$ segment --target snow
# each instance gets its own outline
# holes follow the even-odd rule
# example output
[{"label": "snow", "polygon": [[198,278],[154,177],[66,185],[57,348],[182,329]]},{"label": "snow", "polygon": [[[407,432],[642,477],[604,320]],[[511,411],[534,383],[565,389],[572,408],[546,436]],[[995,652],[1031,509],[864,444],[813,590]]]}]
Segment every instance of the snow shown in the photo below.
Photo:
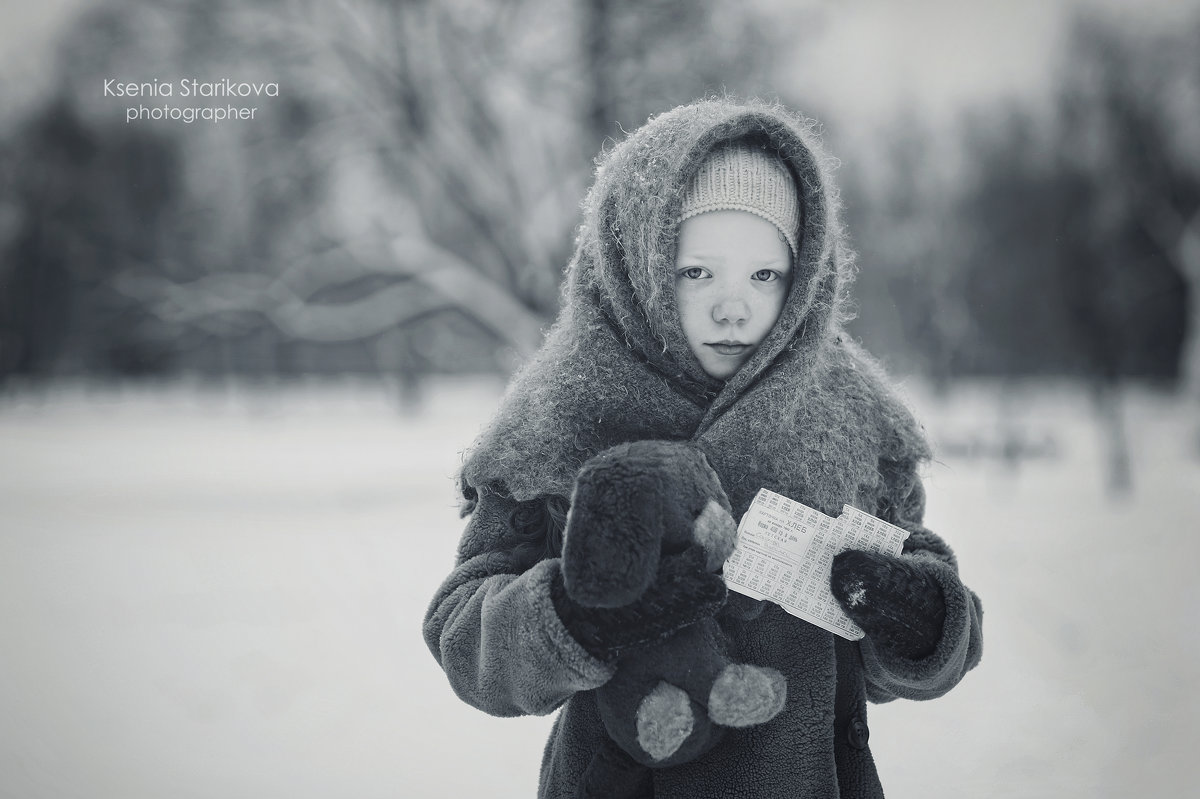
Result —
[{"label": "snow", "polygon": [[[419,635],[424,608],[451,564],[460,528],[452,480],[459,457],[499,399],[495,384],[449,381],[433,386],[422,413],[403,416],[384,392],[369,384],[235,392],[184,386],[143,389],[60,388],[41,397],[0,397],[0,797],[46,797],[358,797],[533,796],[549,718],[492,719],[457,700]],[[1067,386],[1038,386],[1009,393],[974,385],[940,401],[915,386],[910,391],[936,441],[947,443],[1010,428],[1055,445],[1015,471],[1000,460],[942,456],[928,471],[929,523],[956,547],[964,579],[985,601],[985,653],[982,665],[949,695],[929,703],[898,702],[870,708],[871,744],[890,797],[1113,797],[1187,794],[1185,764],[1200,738],[1200,711],[1196,515],[1200,490],[1196,408],[1143,390],[1128,395],[1127,422],[1133,449],[1135,492],[1124,500],[1105,496],[1102,442],[1085,395]]]}]

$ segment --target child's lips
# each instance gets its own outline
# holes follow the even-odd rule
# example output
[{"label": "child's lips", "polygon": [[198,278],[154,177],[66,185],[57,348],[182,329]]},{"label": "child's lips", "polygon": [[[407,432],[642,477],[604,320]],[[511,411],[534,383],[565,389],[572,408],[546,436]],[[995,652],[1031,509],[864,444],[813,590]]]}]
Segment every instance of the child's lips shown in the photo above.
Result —
[{"label": "child's lips", "polygon": [[719,354],[729,356],[736,356],[744,354],[752,348],[750,344],[734,342],[713,342],[706,345]]}]

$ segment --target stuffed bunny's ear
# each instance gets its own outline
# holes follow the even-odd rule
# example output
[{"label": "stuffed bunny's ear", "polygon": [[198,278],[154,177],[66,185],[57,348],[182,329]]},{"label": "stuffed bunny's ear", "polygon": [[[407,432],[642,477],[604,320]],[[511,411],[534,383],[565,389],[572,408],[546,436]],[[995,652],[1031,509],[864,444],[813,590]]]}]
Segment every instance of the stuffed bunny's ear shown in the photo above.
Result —
[{"label": "stuffed bunny's ear", "polygon": [[608,608],[622,607],[636,601],[652,584],[658,569],[663,526],[662,489],[658,475],[648,471],[630,469],[620,462],[610,462],[599,467],[582,471],[577,481],[567,521],[562,560],[564,584],[568,595],[583,606]]}]

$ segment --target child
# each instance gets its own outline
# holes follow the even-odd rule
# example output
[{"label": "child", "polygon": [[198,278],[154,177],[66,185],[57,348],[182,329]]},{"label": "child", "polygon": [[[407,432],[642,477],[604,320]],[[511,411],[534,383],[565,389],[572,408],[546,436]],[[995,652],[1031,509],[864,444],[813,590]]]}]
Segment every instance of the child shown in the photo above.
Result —
[{"label": "child", "polygon": [[[981,652],[980,603],[959,580],[952,550],[923,526],[924,494],[915,469],[930,455],[920,427],[887,387],[882,371],[842,330],[852,258],[843,237],[829,164],[809,124],[776,105],[708,99],[657,116],[604,156],[589,194],[559,317],[538,356],[514,379],[495,418],[467,455],[460,480],[469,518],[454,569],[427,610],[424,637],[460,698],[493,715],[546,714],[562,706],[542,762],[540,796],[769,797],[880,797],[882,792],[867,743],[865,702],[940,697],[978,663]],[[775,604],[711,590],[714,577],[684,555],[664,556],[657,581],[633,607],[581,609],[563,592],[563,536],[586,535],[598,520],[568,510],[578,476],[591,460],[625,442],[662,441],[657,462],[638,465],[674,475],[672,447],[699,451],[718,477],[737,520],[763,486],[835,516],[847,502],[911,531],[900,557],[846,551],[835,559],[830,589],[867,636],[853,643],[788,614]],[[776,669],[787,679],[786,703],[769,723],[729,731],[716,746],[691,762],[655,769],[640,768],[608,743],[592,690],[609,681],[621,655],[705,617],[717,619],[734,659]],[[606,523],[629,511],[617,500]]]}]

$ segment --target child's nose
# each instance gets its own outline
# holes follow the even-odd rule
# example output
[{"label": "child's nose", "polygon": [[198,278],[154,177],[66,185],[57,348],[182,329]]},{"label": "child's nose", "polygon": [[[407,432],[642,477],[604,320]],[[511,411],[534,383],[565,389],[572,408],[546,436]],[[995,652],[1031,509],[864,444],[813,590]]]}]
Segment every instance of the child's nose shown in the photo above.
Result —
[{"label": "child's nose", "polygon": [[735,324],[746,321],[750,314],[750,309],[745,300],[739,297],[724,298],[715,304],[713,310],[713,317],[715,321],[722,323],[731,323]]}]

